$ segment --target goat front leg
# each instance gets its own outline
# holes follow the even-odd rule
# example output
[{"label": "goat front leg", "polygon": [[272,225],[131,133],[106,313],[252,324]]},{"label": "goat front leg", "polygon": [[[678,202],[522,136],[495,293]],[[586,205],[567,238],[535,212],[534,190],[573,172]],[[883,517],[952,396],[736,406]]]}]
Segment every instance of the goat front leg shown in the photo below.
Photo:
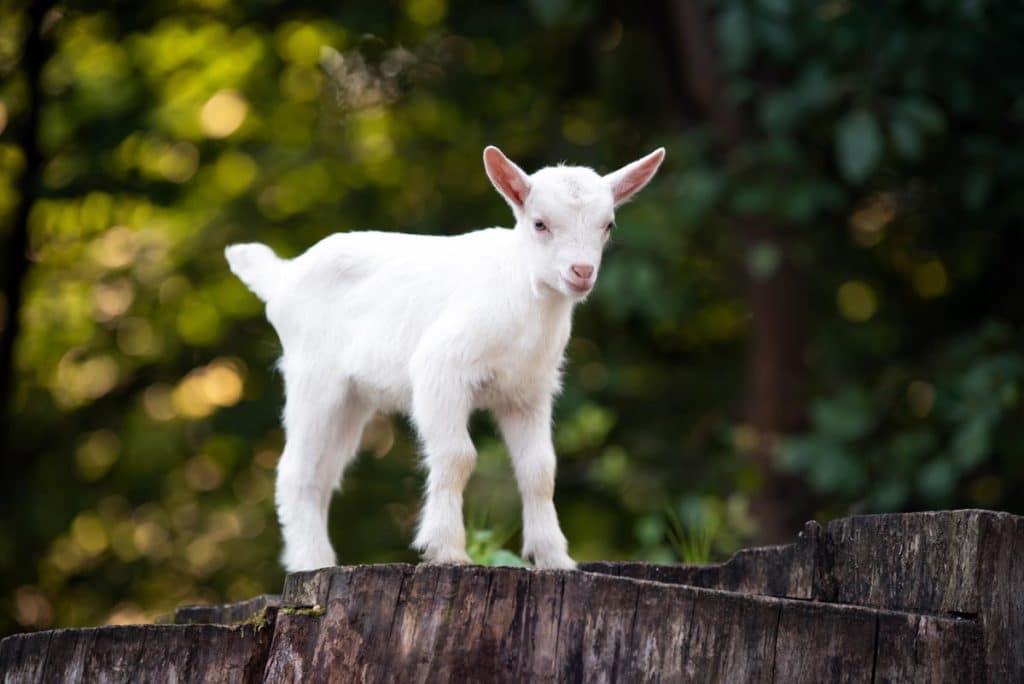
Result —
[{"label": "goat front leg", "polygon": [[509,408],[496,412],[496,417],[510,454],[522,500],[523,522],[523,557],[531,560],[537,568],[573,569],[577,566],[567,552],[567,541],[560,527],[553,501],[556,459],[551,437],[551,414],[550,399],[546,399],[536,406],[527,408]]},{"label": "goat front leg", "polygon": [[451,564],[469,564],[471,560],[466,552],[466,537],[463,518],[463,491],[475,466],[476,452],[468,431],[468,421],[472,406],[470,389],[455,381],[456,374],[431,370],[415,375],[412,418],[422,441],[423,458],[428,469],[426,496],[414,545],[428,563]]}]

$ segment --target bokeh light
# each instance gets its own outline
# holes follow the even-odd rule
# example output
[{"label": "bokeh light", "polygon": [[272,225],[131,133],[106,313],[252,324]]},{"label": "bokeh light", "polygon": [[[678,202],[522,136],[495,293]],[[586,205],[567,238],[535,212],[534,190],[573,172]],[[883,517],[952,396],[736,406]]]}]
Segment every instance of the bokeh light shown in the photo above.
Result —
[{"label": "bokeh light", "polygon": [[241,367],[237,362],[226,359],[218,359],[205,366],[194,370],[179,382],[170,395],[176,413],[188,418],[201,418],[209,415],[219,407],[233,406],[242,397],[243,383]]},{"label": "bokeh light", "polygon": [[224,138],[229,136],[239,129],[245,120],[249,109],[248,103],[242,95],[235,91],[225,90],[214,94],[203,106],[200,113],[200,122],[204,133],[210,138]]},{"label": "bokeh light", "polygon": [[871,286],[862,281],[855,280],[843,283],[838,289],[836,297],[839,310],[843,317],[854,322],[864,322],[870,320],[877,313],[878,303],[875,292]]},{"label": "bokeh light", "polygon": [[943,296],[949,288],[949,278],[945,267],[941,260],[933,259],[914,267],[912,278],[914,288],[923,299],[932,299]]}]

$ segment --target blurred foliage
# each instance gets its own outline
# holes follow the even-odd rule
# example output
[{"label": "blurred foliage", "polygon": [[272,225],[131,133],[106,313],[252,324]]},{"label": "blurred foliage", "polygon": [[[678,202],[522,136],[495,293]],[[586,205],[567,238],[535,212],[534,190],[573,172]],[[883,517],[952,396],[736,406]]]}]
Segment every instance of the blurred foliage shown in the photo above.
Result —
[{"label": "blurred foliage", "polygon": [[662,512],[648,513],[637,518],[633,528],[638,545],[635,555],[637,559],[660,563],[692,563],[701,564],[724,559],[753,536],[757,528],[756,522],[751,518],[746,497],[741,494],[734,493],[726,496],[708,495],[685,495],[672,504],[667,505]]},{"label": "blurred foliage", "polygon": [[1004,498],[1002,473],[1020,473],[1020,441],[1024,434],[1020,419],[1020,391],[1024,383],[1024,356],[1009,327],[990,324],[965,337],[952,340],[940,348],[931,362],[931,381],[911,380],[894,370],[880,376],[870,388],[851,381],[836,394],[816,399],[811,406],[811,430],[808,435],[786,440],[780,450],[782,467],[804,474],[811,486],[837,500],[859,500],[859,505],[874,511],[899,511],[914,501],[938,508],[955,499],[958,487],[968,481],[970,499],[980,506],[992,506]]},{"label": "blurred foliage", "polygon": [[[556,423],[559,511],[575,558],[709,559],[723,558],[755,534],[745,506],[762,483],[746,455],[757,438],[742,421],[745,346],[752,329],[740,282],[771,278],[784,256],[772,241],[743,248],[730,221],[754,215],[784,225],[807,295],[808,431],[779,442],[779,466],[800,476],[823,518],[850,512],[975,505],[1024,512],[1024,308],[1022,272],[1024,197],[1024,12],[1016,0],[913,0],[897,3],[718,0],[709,3],[730,99],[751,122],[751,132],[727,161],[715,156],[712,129],[694,116],[672,23],[660,2],[358,2],[158,0],[149,3],[69,2],[52,9],[45,22],[52,53],[42,72],[42,185],[31,209],[28,290],[20,307],[15,422],[4,456],[19,475],[3,483],[4,516],[0,519],[0,631],[148,619],[182,602],[236,600],[280,588],[279,537],[272,504],[273,472],[281,447],[278,345],[257,301],[227,270],[221,248],[234,240],[261,240],[292,256],[332,231],[377,228],[443,235],[510,222],[506,205],[492,192],[479,162],[483,146],[496,143],[528,170],[564,159],[607,171],[661,144],[670,151],[662,173],[634,206],[623,208],[596,293],[579,312]],[[332,539],[345,562],[415,560],[408,547],[422,485],[407,425],[378,420],[332,509]],[[18,144],[28,86],[20,56],[28,26],[24,3],[0,2],[0,239],[9,239],[26,155]],[[518,520],[517,494],[504,450],[487,421],[473,427],[481,457],[466,503],[499,527]],[[516,538],[474,525],[471,551],[479,562],[513,563]]]}]

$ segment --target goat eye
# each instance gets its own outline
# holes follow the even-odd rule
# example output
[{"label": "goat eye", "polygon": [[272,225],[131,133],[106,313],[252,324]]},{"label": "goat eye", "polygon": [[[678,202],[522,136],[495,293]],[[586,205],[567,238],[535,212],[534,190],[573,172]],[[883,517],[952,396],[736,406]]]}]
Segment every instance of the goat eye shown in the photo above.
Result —
[{"label": "goat eye", "polygon": [[609,222],[605,228],[606,231],[610,231],[612,230],[614,226],[614,222]]},{"label": "goat eye", "polygon": [[540,220],[535,220],[534,225],[535,229],[539,232],[542,232],[548,229],[544,222]]}]

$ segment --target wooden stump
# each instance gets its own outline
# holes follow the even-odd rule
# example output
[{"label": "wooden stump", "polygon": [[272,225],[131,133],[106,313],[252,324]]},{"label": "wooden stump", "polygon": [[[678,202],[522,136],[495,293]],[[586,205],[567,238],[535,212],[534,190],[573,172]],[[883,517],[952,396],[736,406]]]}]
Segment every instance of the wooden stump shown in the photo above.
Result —
[{"label": "wooden stump", "polygon": [[0,668],[4,681],[337,681],[668,681],[768,682],[891,681],[1024,682],[1024,653],[1019,645],[1024,628],[1024,518],[980,510],[846,518],[822,527],[809,522],[795,544],[742,551],[724,564],[705,566],[659,566],[635,563],[592,563],[572,572],[504,568],[390,565],[339,567],[289,575],[281,597],[260,597],[240,604],[180,608],[174,625],[65,630],[13,636],[0,641]]}]

